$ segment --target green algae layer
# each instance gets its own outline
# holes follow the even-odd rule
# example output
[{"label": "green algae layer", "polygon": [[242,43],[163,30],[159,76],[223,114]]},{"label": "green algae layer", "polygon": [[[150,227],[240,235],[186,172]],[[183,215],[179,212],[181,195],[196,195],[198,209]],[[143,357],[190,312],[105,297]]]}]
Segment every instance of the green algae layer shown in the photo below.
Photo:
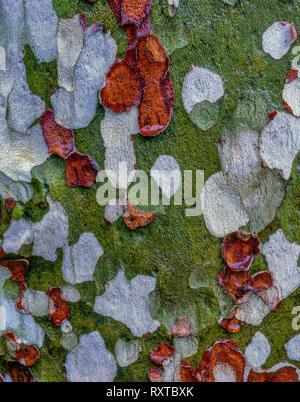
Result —
[{"label": "green algae layer", "polygon": [[[114,278],[120,265],[124,266],[128,280],[140,273],[157,277],[156,291],[151,295],[152,315],[162,322],[162,326],[154,333],[141,340],[142,351],[137,362],[125,368],[118,368],[117,381],[146,381],[148,369],[153,365],[149,357],[150,351],[162,342],[172,343],[169,324],[178,316],[188,314],[199,341],[198,352],[189,359],[196,368],[204,351],[219,339],[231,338],[236,340],[242,351],[257,330],[263,331],[271,346],[271,354],[265,365],[266,369],[287,358],[284,343],[297,332],[291,328],[293,307],[300,304],[300,288],[287,298],[279,311],[270,313],[260,327],[245,325],[240,333],[232,335],[221,328],[217,322],[221,312],[228,311],[232,305],[217,284],[217,277],[224,264],[220,252],[221,240],[212,236],[205,227],[203,217],[185,217],[185,206],[168,205],[158,208],[155,220],[150,226],[131,232],[121,219],[109,227],[103,219],[104,209],[96,203],[97,182],[91,189],[66,187],[64,161],[53,154],[45,164],[33,170],[34,199],[18,213],[35,221],[40,220],[48,208],[44,192],[48,192],[53,199],[61,202],[69,217],[69,244],[75,244],[83,232],[93,232],[104,249],[104,254],[99,260],[95,274],[95,281],[76,285],[82,296],[80,303],[70,303],[70,321],[77,336],[96,330],[102,335],[109,350],[113,352],[115,343],[120,338],[127,340],[134,338],[127,327],[121,323],[93,312],[94,297],[104,293],[106,282]],[[281,93],[286,74],[290,70],[293,56],[290,52],[280,60],[276,61],[262,51],[261,40],[263,32],[275,21],[294,21],[296,29],[300,33],[299,1],[259,0],[240,0],[233,6],[220,0],[181,0],[179,8],[172,18],[166,10],[166,0],[154,0],[149,18],[154,30],[170,56],[170,74],[175,90],[174,114],[168,128],[156,138],[133,137],[137,160],[137,168],[149,172],[156,158],[162,154],[172,155],[183,169],[204,170],[205,180],[221,169],[216,146],[222,128],[234,118],[236,109],[241,99],[254,94],[263,95],[267,102],[267,111],[282,110]],[[185,111],[181,100],[182,82],[192,64],[213,70],[223,78],[226,92],[221,102],[216,124],[205,132],[195,125]],[[127,47],[126,36],[118,26],[106,0],[100,0],[94,4],[73,0],[53,0],[53,5],[59,17],[70,18],[79,13],[85,13],[89,25],[99,20],[106,30],[110,30],[118,46],[118,58],[122,58]],[[45,318],[38,318],[37,322],[44,328],[46,336],[40,359],[32,369],[38,381],[65,381],[63,366],[67,353],[60,344],[61,331]],[[286,195],[274,221],[259,235],[265,242],[271,233],[281,227],[287,239],[300,243],[299,209],[299,159],[295,159],[291,176],[286,188]],[[51,108],[50,97],[57,87],[56,62],[37,64],[30,47],[26,47],[24,60],[30,89],[46,102],[47,107]],[[29,257],[30,267],[27,280],[28,287],[45,291],[52,286],[61,286],[65,284],[61,274],[62,250],[58,250],[58,258],[53,264],[38,257]],[[90,154],[103,169],[104,152],[99,123],[104,117],[104,109],[98,104],[96,116],[87,128],[75,131],[76,146],[79,152]],[[268,268],[263,256],[259,256],[251,268],[251,274]],[[8,226],[8,217],[1,203],[0,236]],[[24,257],[28,256],[28,250],[24,250]],[[293,46],[300,45],[299,40]]]}]

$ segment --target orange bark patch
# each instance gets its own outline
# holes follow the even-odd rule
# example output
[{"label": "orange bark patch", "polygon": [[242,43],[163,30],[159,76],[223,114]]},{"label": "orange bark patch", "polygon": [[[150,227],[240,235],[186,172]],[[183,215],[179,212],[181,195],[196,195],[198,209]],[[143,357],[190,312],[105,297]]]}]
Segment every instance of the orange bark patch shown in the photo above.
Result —
[{"label": "orange bark patch", "polygon": [[273,286],[273,282],[271,274],[269,271],[265,271],[255,274],[251,279],[252,287],[255,292],[259,292],[267,289]]},{"label": "orange bark patch", "polygon": [[169,59],[164,48],[161,44],[158,38],[154,35],[149,35],[139,40],[136,48],[137,50],[137,69],[141,78],[146,81],[150,80],[158,83],[163,80],[169,66]]},{"label": "orange bark patch", "polygon": [[271,111],[268,116],[269,116],[269,119],[271,122],[278,113],[275,109],[272,113]]},{"label": "orange bark patch", "polygon": [[191,335],[189,319],[187,316],[182,316],[184,317],[178,317],[176,322],[172,327],[172,335],[175,337],[182,337],[189,336]]},{"label": "orange bark patch", "polygon": [[94,184],[99,168],[95,161],[87,155],[85,155],[75,152],[65,159],[66,173],[66,182],[67,186],[73,188],[79,186],[90,187]]},{"label": "orange bark patch", "polygon": [[174,89],[169,77],[169,59],[165,50],[157,37],[152,34],[152,29],[147,18],[152,4],[152,0],[109,0],[110,6],[116,17],[119,24],[127,34],[128,40],[128,48],[124,60],[115,63],[111,68],[106,77],[106,85],[101,91],[101,100],[103,105],[118,113],[128,111],[133,104],[139,106],[139,118],[140,134],[148,136],[156,135],[167,127],[173,112],[174,96]]},{"label": "orange bark patch", "polygon": [[48,318],[57,326],[61,326],[62,322],[67,319],[68,319],[69,315],[69,307],[65,300],[62,298],[61,293],[61,288],[59,287],[54,287],[50,289],[49,289],[46,294],[50,297],[50,301],[49,312]]},{"label": "orange bark patch", "polygon": [[0,247],[0,259],[4,258],[5,256],[6,255],[1,246]]},{"label": "orange bark patch", "polygon": [[202,382],[215,382],[214,373],[215,366],[222,364],[224,368],[229,366],[233,370],[235,374],[236,382],[243,382],[244,378],[244,372],[246,363],[243,355],[234,340],[220,340],[214,344],[214,346],[204,353],[199,369],[197,376]]},{"label": "orange bark patch", "polygon": [[167,102],[166,102],[164,94],[161,89],[160,85],[151,83],[151,85],[146,85],[143,91],[142,100],[139,110],[140,111],[139,118],[140,134],[147,136],[152,136],[157,134],[161,131],[166,128],[170,120],[171,116],[171,110]]},{"label": "orange bark patch", "polygon": [[106,85],[101,91],[101,100],[103,105],[117,113],[128,111],[130,110],[131,106],[139,104],[141,91],[141,82],[134,69],[129,66],[125,60],[115,62],[109,71],[106,77]]},{"label": "orange bark patch", "polygon": [[294,115],[294,114],[291,108],[288,103],[284,100],[282,100],[284,107],[285,110],[289,113],[293,115]]},{"label": "orange bark patch", "polygon": [[14,358],[20,362],[23,366],[29,367],[33,366],[39,359],[40,354],[39,351],[36,346],[32,345],[27,346],[27,345],[22,344],[21,346],[20,344],[14,354]]},{"label": "orange bark patch", "polygon": [[15,361],[8,361],[7,363],[6,370],[6,374],[10,376],[12,381],[15,382],[33,382],[35,381],[30,369],[20,364],[19,362]]},{"label": "orange bark patch", "polygon": [[259,254],[259,240],[256,234],[247,234],[239,231],[225,237],[222,246],[222,254],[229,267],[234,270],[245,270],[249,269],[251,263],[253,258]]},{"label": "orange bark patch", "polygon": [[197,382],[196,376],[196,372],[195,371],[191,365],[187,360],[181,360],[180,365],[180,381],[183,382]]},{"label": "orange bark patch", "polygon": [[151,223],[152,223],[155,217],[155,213],[151,212],[146,212],[141,210],[136,207],[131,203],[128,200],[125,213],[123,217],[124,222],[128,228],[132,230],[149,225]]},{"label": "orange bark patch", "polygon": [[5,331],[3,335],[11,344],[16,345],[21,344],[22,342],[22,341],[17,334],[13,331],[7,330],[9,331]]},{"label": "orange bark patch", "polygon": [[175,349],[171,346],[165,343],[163,343],[157,347],[150,353],[150,357],[152,361],[153,361],[157,364],[162,365],[163,363],[164,362],[169,359],[174,355],[175,351]]},{"label": "orange bark patch", "polygon": [[225,318],[221,321],[220,325],[226,330],[231,333],[236,333],[240,332],[240,331],[243,326],[243,322],[237,319],[233,316],[234,317]]},{"label": "orange bark patch", "polygon": [[5,200],[5,205],[7,212],[9,212],[10,213],[16,204],[16,200],[14,198],[10,197]]},{"label": "orange bark patch", "polygon": [[291,69],[287,75],[285,82],[285,83],[289,83],[298,78],[299,74],[299,73],[298,69],[294,68],[295,69]]},{"label": "orange bark patch", "polygon": [[11,273],[11,279],[16,282],[20,285],[24,285],[25,284],[25,280],[29,265],[29,262],[25,259],[19,259],[17,260],[2,260],[0,261],[0,265],[7,268]]},{"label": "orange bark patch", "polygon": [[236,271],[232,270],[228,267],[225,267],[218,276],[218,280],[219,284],[223,287],[230,298],[237,303],[244,302],[247,295],[252,290],[251,285],[251,277],[247,271]]},{"label": "orange bark patch", "polygon": [[148,377],[149,381],[154,382],[161,382],[163,377],[163,370],[159,368],[155,367],[151,368],[150,369],[148,372]]},{"label": "orange bark patch", "polygon": [[127,24],[140,24],[144,18],[148,15],[152,4],[152,0],[122,0],[121,13],[121,23],[122,25]]},{"label": "orange bark patch", "polygon": [[58,155],[63,158],[66,158],[74,149],[74,135],[73,131],[57,124],[55,120],[55,115],[51,110],[47,110],[42,117],[39,123],[41,125],[46,143],[47,144],[49,153],[53,153]]},{"label": "orange bark patch", "polygon": [[295,367],[287,366],[279,369],[273,372],[256,372],[252,369],[249,374],[248,377],[248,382],[299,382],[299,380],[297,372]]}]

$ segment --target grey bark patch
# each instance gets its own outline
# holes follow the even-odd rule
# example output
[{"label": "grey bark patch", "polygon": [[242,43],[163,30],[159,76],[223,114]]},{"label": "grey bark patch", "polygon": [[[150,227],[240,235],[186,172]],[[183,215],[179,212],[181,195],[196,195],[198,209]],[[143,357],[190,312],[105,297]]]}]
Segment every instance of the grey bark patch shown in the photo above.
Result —
[{"label": "grey bark patch", "polygon": [[66,301],[75,303],[80,301],[81,299],[81,295],[78,289],[74,286],[70,285],[67,285],[62,288],[62,296]]},{"label": "grey bark patch", "polygon": [[260,151],[261,157],[268,167],[274,169],[278,169],[285,180],[289,179],[291,172],[293,161],[300,149],[300,119],[297,118],[286,112],[278,112],[272,121],[262,130]]},{"label": "grey bark patch", "polygon": [[188,337],[178,337],[174,338],[174,346],[176,350],[176,354],[177,353],[183,358],[185,358],[193,355],[197,353],[198,347],[198,341],[196,337],[186,336]]},{"label": "grey bark patch", "polygon": [[26,304],[26,308],[31,315],[39,317],[47,316],[49,312],[49,298],[45,292],[44,292],[29,288],[30,289],[26,289],[23,296]]},{"label": "grey bark patch", "polygon": [[62,267],[62,271],[64,280],[72,284],[81,283],[87,281],[92,281],[97,262],[101,255],[103,255],[103,250],[97,239],[93,233],[82,233],[77,243],[72,246],[66,246],[64,249],[64,255]]},{"label": "grey bark patch", "polygon": [[281,229],[271,235],[269,241],[265,243],[261,246],[261,251],[263,255],[265,255],[268,265],[269,270],[271,273],[273,278],[276,280],[280,287],[283,298],[286,298],[300,286],[300,269],[298,265],[298,261],[300,250],[300,246],[295,243],[290,243],[285,237]]},{"label": "grey bark patch", "polygon": [[266,316],[270,313],[271,307],[264,302],[260,297],[254,294],[251,294],[246,302],[242,303],[236,307],[235,313],[235,317],[239,320],[251,325],[256,326],[260,325],[263,321]]},{"label": "grey bark patch", "polygon": [[31,171],[35,166],[39,166],[47,160],[49,156],[47,146],[44,139],[42,130],[40,126],[36,125],[22,134],[9,130],[0,130],[0,170],[12,180],[30,182],[31,180]]},{"label": "grey bark patch", "polygon": [[57,60],[58,80],[58,85],[71,93],[75,88],[75,73],[74,68],[79,57],[83,46],[84,32],[78,16],[77,14],[71,19],[63,19],[59,20],[57,32],[57,44],[58,56]]},{"label": "grey bark patch", "polygon": [[254,335],[251,341],[247,346],[245,350],[245,357],[248,363],[252,366],[256,368],[263,366],[266,362],[270,354],[271,350],[270,344],[264,334],[259,331],[257,331]]},{"label": "grey bark patch", "polygon": [[20,59],[14,61],[13,67],[14,79],[14,84],[11,92],[8,98],[8,125],[13,130],[23,133],[32,125],[34,121],[42,115],[45,110],[45,102],[41,100],[38,96],[32,94],[27,83],[25,67],[21,57]]},{"label": "grey bark patch", "polygon": [[64,349],[70,351],[75,348],[78,344],[78,338],[76,334],[72,332],[70,333],[64,333],[61,338],[60,341],[60,343]]},{"label": "grey bark patch", "polygon": [[66,363],[67,377],[70,382],[110,382],[114,380],[117,370],[117,365],[113,355],[106,348],[104,340],[97,331],[95,331],[85,335],[80,336],[79,345],[74,348],[67,356]]},{"label": "grey bark patch", "polygon": [[250,218],[250,230],[253,231],[259,232],[265,228],[270,223],[274,220],[278,208],[283,200],[285,194],[284,183],[280,176],[276,172],[266,168],[263,168],[257,178],[258,182],[252,189],[252,191],[246,197],[241,194],[242,204]]},{"label": "grey bark patch", "polygon": [[11,277],[11,273],[5,268],[0,266],[0,337],[5,331],[9,330],[13,331],[22,339],[25,344],[29,345],[34,344],[39,347],[43,347],[44,336],[44,332],[42,328],[37,324],[32,316],[28,314],[24,314],[18,311],[13,300],[7,299],[4,295],[3,286],[6,280]]},{"label": "grey bark patch", "polygon": [[299,117],[300,115],[300,78],[298,78],[288,83],[285,83],[284,88],[282,94],[282,99],[287,103],[291,110],[294,116]]},{"label": "grey bark patch", "polygon": [[259,134],[255,131],[251,130],[246,127],[237,127],[231,130],[226,128],[223,132],[220,143],[218,145],[218,149],[222,167],[226,175],[228,184],[240,197],[243,208],[247,213],[250,219],[250,230],[258,232],[262,230],[275,218],[277,210],[283,199],[284,195],[284,185],[283,181],[277,173],[267,168],[262,168],[262,161],[259,152]]},{"label": "grey bark patch", "polygon": [[55,261],[57,257],[56,252],[57,249],[66,245],[68,240],[68,217],[65,211],[60,203],[56,201],[52,201],[48,195],[47,200],[50,206],[49,212],[43,217],[42,221],[36,224],[34,239],[33,255],[40,256],[47,260],[51,261]]},{"label": "grey bark patch", "polygon": [[69,129],[77,129],[87,127],[92,120],[95,114],[98,101],[98,91],[101,89],[104,82],[104,78],[111,64],[114,62],[117,49],[116,44],[109,31],[105,34],[101,31],[93,31],[93,27],[89,27],[84,35],[84,44],[75,67],[75,88],[73,92],[69,92],[63,88],[58,89],[51,97],[57,123]]},{"label": "grey bark patch", "polygon": [[123,339],[119,339],[116,343],[114,348],[116,359],[120,367],[126,367],[132,364],[138,360],[140,352],[141,352],[141,344],[139,340],[133,340],[128,342],[121,340]]},{"label": "grey bark patch", "polygon": [[290,24],[282,24],[282,22],[276,22],[270,26],[263,34],[262,39],[262,47],[265,53],[267,53],[273,58],[277,60],[282,58],[289,50],[291,45],[294,41],[291,37],[290,29]]},{"label": "grey bark patch", "polygon": [[201,201],[204,220],[207,228],[211,233],[213,235],[217,237],[223,237],[227,234],[235,231],[247,224],[249,218],[241,203],[240,197],[227,183],[223,172],[218,172],[211,176],[205,183],[201,196]]},{"label": "grey bark patch", "polygon": [[104,218],[109,224],[112,224],[125,214],[125,206],[121,204],[119,200],[114,199],[110,199],[105,207]]},{"label": "grey bark patch", "polygon": [[34,223],[23,218],[17,221],[12,220],[9,227],[3,236],[4,240],[3,249],[6,253],[13,253],[18,254],[22,245],[27,244],[34,243],[33,251],[33,255],[40,256],[49,261],[55,261],[57,257],[56,252],[57,248],[66,246],[68,242],[68,217],[61,204],[47,196],[47,200],[50,207],[48,212],[40,222]]},{"label": "grey bark patch", "polygon": [[182,94],[182,99],[186,112],[190,114],[194,106],[204,101],[208,101],[211,103],[215,103],[223,96],[225,91],[223,81],[219,75],[205,68],[195,67],[192,66],[191,70],[187,74],[185,78],[183,83]]},{"label": "grey bark patch", "polygon": [[7,58],[6,68],[11,74],[13,78],[13,85],[8,95],[7,106],[7,112],[9,128],[18,132],[25,133],[37,118],[41,116],[45,109],[45,103],[38,97],[32,94],[27,84],[25,67],[23,61],[23,49],[25,44],[29,44],[33,50],[39,62],[43,61],[48,62],[54,59],[57,55],[56,44],[56,38],[57,16],[53,9],[51,0],[19,0],[15,1],[5,0],[1,0],[0,31],[0,44],[5,49]]},{"label": "grey bark patch", "polygon": [[120,188],[127,189],[130,183],[134,180],[136,160],[135,152],[131,136],[139,133],[138,114],[138,109],[133,106],[129,112],[115,113],[105,108],[105,117],[101,122],[101,134],[103,139],[105,150],[105,160],[104,164],[106,173],[112,186],[116,188]]},{"label": "grey bark patch", "polygon": [[261,171],[261,159],[259,153],[259,134],[255,131],[245,128],[236,128],[232,130],[224,130],[221,137],[221,141],[217,145],[222,168],[227,175],[227,180],[231,187],[237,192],[243,194],[249,194],[254,185],[258,182],[258,175]]},{"label": "grey bark patch", "polygon": [[286,348],[288,358],[292,360],[299,361],[300,361],[300,334],[298,334],[290,339],[285,345],[285,350]]},{"label": "grey bark patch", "polygon": [[157,321],[152,319],[150,315],[148,297],[150,292],[154,291],[156,284],[156,279],[150,276],[138,275],[129,281],[126,279],[123,268],[121,269],[113,280],[108,282],[108,286],[103,296],[97,296],[95,302],[94,311],[105,316],[109,316],[116,320],[120,321],[126,325],[131,331],[133,335],[139,337],[149,332],[153,332],[159,327],[160,323]]},{"label": "grey bark patch", "polygon": [[17,201],[21,201],[25,203],[31,199],[33,195],[33,191],[30,185],[30,184],[23,182],[18,182],[14,181],[6,176],[2,173],[0,171],[0,197],[4,199],[9,198],[13,198]]},{"label": "grey bark patch", "polygon": [[27,39],[28,43],[31,47],[36,55],[38,62],[49,62],[57,57],[56,39],[56,32],[58,21],[58,19],[52,5],[52,0],[26,0],[25,5],[25,9],[27,32]]},{"label": "grey bark patch", "polygon": [[202,102],[197,104],[193,106],[193,108],[190,114],[190,117],[193,123],[197,125],[201,130],[206,131],[213,127],[216,124],[220,108],[218,104],[214,104],[209,102],[210,101],[204,101]]},{"label": "grey bark patch", "polygon": [[72,325],[69,320],[64,320],[61,325],[61,330],[62,332],[67,334],[71,333],[73,328],[72,329]]},{"label": "grey bark patch", "polygon": [[182,181],[180,166],[179,165],[175,158],[169,155],[160,155],[156,160],[150,172],[151,176],[154,180],[156,182],[157,186],[161,188],[163,196],[169,199],[178,191],[181,185]]},{"label": "grey bark patch", "polygon": [[267,123],[268,121],[268,104],[265,97],[260,94],[250,94],[245,97],[239,101],[233,115],[233,119],[238,126],[248,127],[253,130],[260,132]]}]

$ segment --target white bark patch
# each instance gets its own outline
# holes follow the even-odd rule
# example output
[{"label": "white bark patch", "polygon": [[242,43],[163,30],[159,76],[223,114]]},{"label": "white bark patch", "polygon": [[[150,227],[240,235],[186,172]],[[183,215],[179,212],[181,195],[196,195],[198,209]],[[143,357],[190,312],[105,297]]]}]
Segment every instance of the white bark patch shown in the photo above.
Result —
[{"label": "white bark patch", "polygon": [[284,88],[282,94],[282,98],[289,106],[294,116],[299,117],[300,115],[300,79],[298,76],[298,78],[291,81],[292,82],[285,83]]},{"label": "white bark patch", "polygon": [[106,173],[112,186],[116,188],[120,188],[127,189],[130,183],[134,180],[136,160],[132,136],[139,133],[138,114],[138,109],[133,106],[129,112],[115,113],[106,108],[105,113],[105,117],[101,122],[101,134],[104,142],[105,152],[105,162],[104,162]]},{"label": "white bark patch", "polygon": [[64,255],[62,267],[63,278],[67,282],[72,284],[81,283],[87,281],[92,281],[97,262],[101,255],[103,255],[103,250],[97,239],[93,233],[82,233],[77,243],[72,246],[66,246],[64,249]]},{"label": "white bark patch", "polygon": [[186,111],[189,115],[195,105],[204,101],[209,101],[210,103],[214,103],[218,101],[224,95],[225,91],[223,81],[219,75],[205,68],[196,67],[192,67],[185,77],[183,84],[182,95],[182,100]]},{"label": "white bark patch", "polygon": [[283,112],[279,112],[270,123],[266,126],[262,132],[260,154],[265,163],[271,168],[278,169],[285,180],[288,180],[290,176],[293,162],[297,154],[300,150],[300,119],[297,118],[288,113]]},{"label": "white bark patch", "polygon": [[155,290],[156,283],[156,279],[150,276],[138,275],[129,281],[126,278],[123,269],[121,269],[113,280],[108,282],[108,286],[103,296],[97,296],[95,302],[94,311],[105,316],[109,316],[118,321],[120,321],[126,325],[131,331],[134,336],[140,337],[148,332],[154,332],[160,325],[159,321],[153,320],[151,317],[149,310],[149,293]]},{"label": "white bark patch", "polygon": [[51,99],[55,114],[57,123],[69,129],[77,129],[89,126],[95,114],[98,101],[98,91],[102,88],[105,76],[109,68],[114,61],[116,56],[117,48],[116,43],[108,31],[105,35],[102,31],[95,31],[90,26],[84,34],[84,40],[83,47],[75,67],[75,88],[72,93],[63,88],[58,89],[52,96]]},{"label": "white bark patch", "polygon": [[62,206],[59,202],[53,201],[48,195],[47,200],[50,205],[50,209],[40,222],[34,223],[23,218],[17,221],[12,220],[10,226],[4,234],[3,250],[7,253],[13,253],[18,254],[23,244],[27,244],[34,243],[33,251],[33,255],[40,256],[49,261],[55,261],[57,257],[56,252],[57,248],[66,246],[68,243],[68,217]]},{"label": "white bark patch", "polygon": [[97,330],[86,335],[80,336],[79,345],[74,348],[73,350],[68,353],[66,361],[67,379],[71,382],[110,382],[114,380],[117,370],[117,365],[113,355],[107,349],[104,341]]},{"label": "white bark patch", "polygon": [[154,180],[156,182],[157,186],[161,188],[163,196],[164,196],[170,199],[177,192],[181,185],[182,181],[180,166],[179,165],[175,158],[169,155],[160,155],[156,160],[150,172],[151,176]]},{"label": "white bark patch", "polygon": [[300,334],[298,334],[290,339],[285,345],[285,348],[287,352],[287,355],[291,360],[300,361]]},{"label": "white bark patch", "polygon": [[300,286],[300,269],[298,265],[298,261],[300,250],[300,246],[295,243],[290,243],[285,237],[281,229],[271,235],[269,241],[265,243],[261,246],[261,252],[266,258],[269,270],[272,274],[272,277],[276,280],[280,287],[283,298],[286,298]]},{"label": "white bark patch", "polygon": [[77,14],[71,19],[63,19],[59,20],[57,32],[57,47],[58,55],[57,60],[58,82],[59,86],[71,92],[75,89],[75,73],[74,68],[79,57],[83,46],[84,32],[78,16]]},{"label": "white bark patch", "polygon": [[269,54],[273,58],[277,60],[282,58],[289,50],[291,45],[295,40],[292,30],[292,24],[279,22],[276,22],[270,26],[264,33],[262,37],[262,45],[264,52]]},{"label": "white bark patch", "polygon": [[257,331],[254,335],[251,341],[247,346],[245,350],[245,357],[248,363],[252,366],[256,368],[263,366],[266,362],[270,354],[271,350],[270,344],[264,334],[259,331]]},{"label": "white bark patch", "polygon": [[211,176],[205,183],[201,196],[201,200],[203,215],[207,229],[216,237],[223,237],[227,234],[236,231],[241,227],[247,224],[249,218],[245,210],[243,209],[239,195],[233,190],[229,186],[224,176],[224,172],[218,172]]}]

